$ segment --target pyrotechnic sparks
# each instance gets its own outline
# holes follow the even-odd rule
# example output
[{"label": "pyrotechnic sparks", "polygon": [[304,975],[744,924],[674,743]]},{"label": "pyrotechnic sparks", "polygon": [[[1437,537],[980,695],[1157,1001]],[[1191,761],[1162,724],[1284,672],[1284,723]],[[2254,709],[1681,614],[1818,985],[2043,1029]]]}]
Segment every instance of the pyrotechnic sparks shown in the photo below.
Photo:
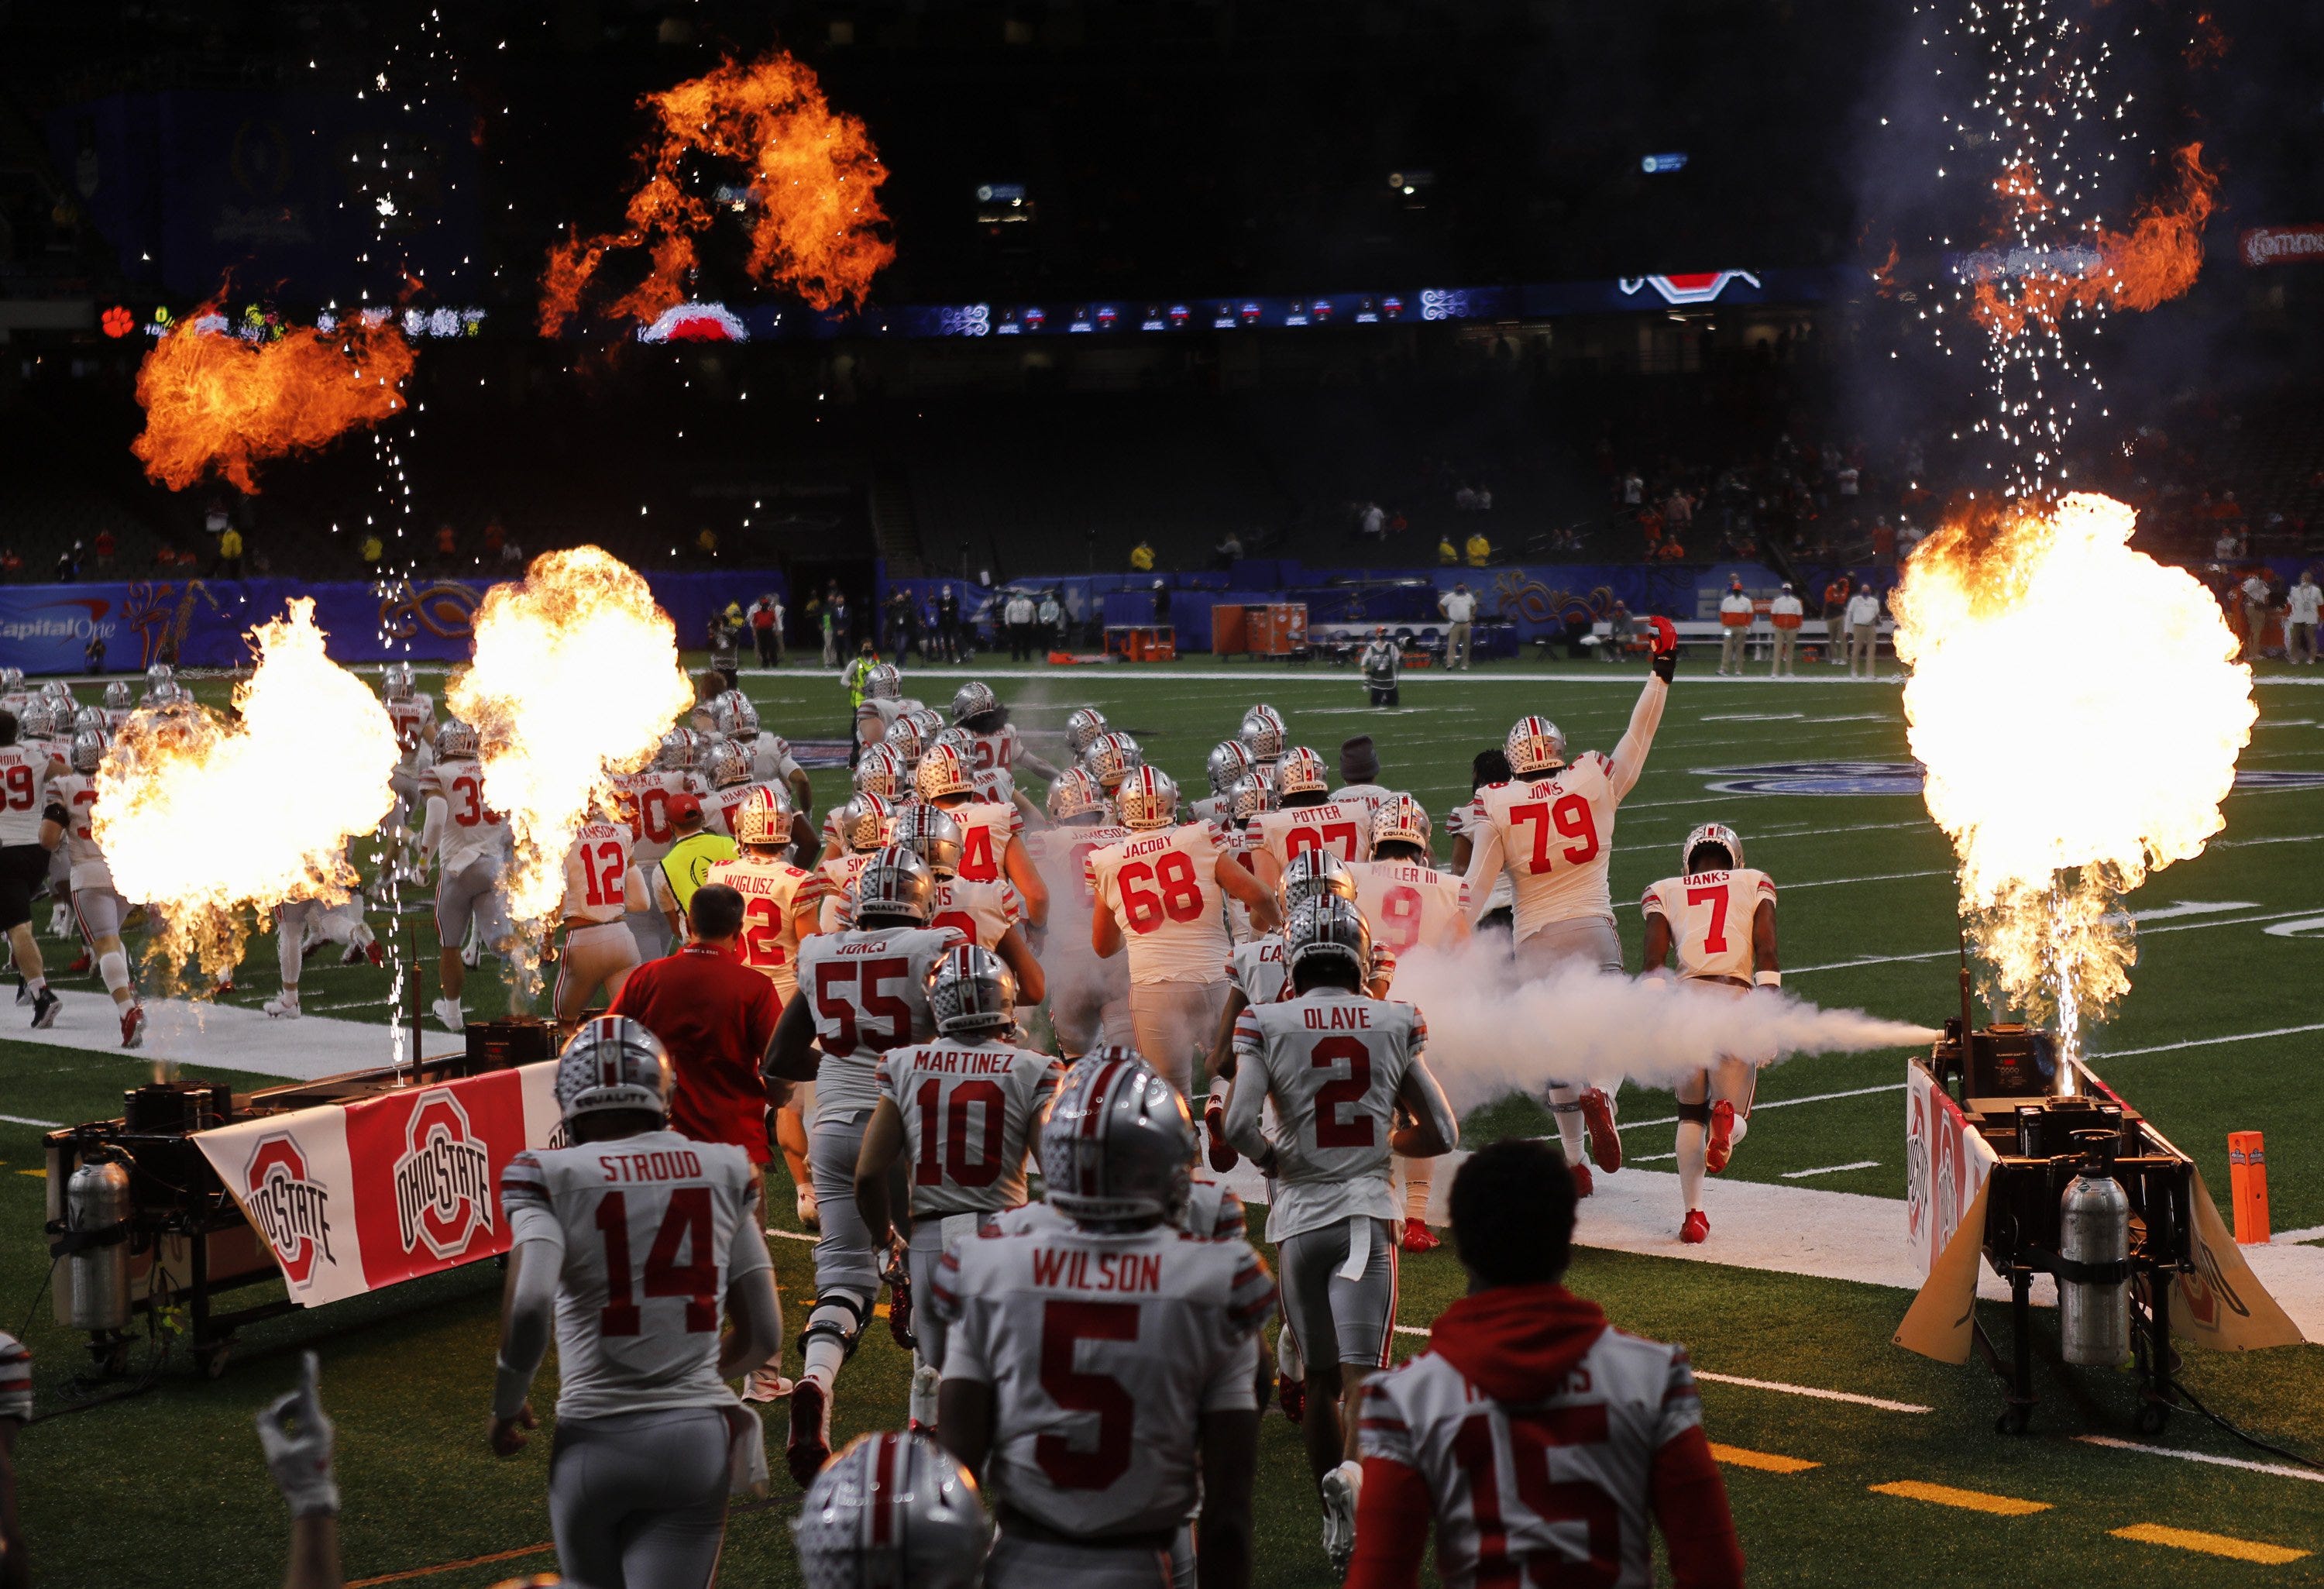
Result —
[{"label": "pyrotechnic sparks", "polygon": [[[2121,900],[2153,872],[2199,854],[2225,823],[2220,809],[2256,715],[2249,674],[2215,598],[2190,575],[2127,549],[2135,514],[2104,495],[2077,494],[2048,511],[2016,504],[1983,522],[1949,523],[1915,553],[1893,599],[1897,655],[1914,669],[1903,695],[1912,751],[1926,770],[1926,805],[1957,848],[1963,914],[2003,999],[2036,1021],[2054,1020],[2070,1052],[2080,1021],[2103,1017],[2128,989],[2135,941]],[[2139,640],[2097,667],[2077,666],[2065,639],[2087,627],[2093,614]]]},{"label": "pyrotechnic sparks", "polygon": [[[706,75],[646,98],[659,123],[654,142],[639,155],[647,178],[627,204],[625,230],[585,239],[575,236],[552,249],[542,277],[541,330],[556,336],[574,316],[610,253],[644,251],[649,265],[643,280],[603,308],[605,315],[648,323],[688,296],[687,279],[698,264],[697,244],[724,207],[752,211],[746,269],[753,280],[790,290],[818,310],[865,299],[873,275],[895,257],[876,190],[888,175],[860,119],[831,110],[811,69],[784,52],[751,64],[728,61]],[[744,166],[747,185],[723,199],[688,179],[691,161],[703,155]]]},{"label": "pyrotechnic sparks", "polygon": [[322,448],[354,427],[375,425],[405,408],[400,386],[413,370],[414,351],[392,323],[355,319],[328,332],[300,327],[272,340],[254,340],[198,327],[212,312],[208,309],[188,318],[147,353],[139,371],[135,395],[146,412],[146,428],[131,444],[151,478],[180,491],[214,472],[247,494],[258,491],[252,467],[263,460]]},{"label": "pyrotechnic sparks", "polygon": [[[486,802],[509,820],[516,854],[504,884],[511,913],[530,940],[561,900],[566,855],[595,794],[611,795],[610,774],[641,768],[658,749],[659,737],[696,698],[680,661],[674,627],[638,572],[596,547],[584,547],[536,559],[522,582],[493,586],[475,615],[473,664],[453,676],[445,692],[447,707],[479,733]],[[529,983],[538,966],[521,967]]]},{"label": "pyrotechnic sparks", "polygon": [[349,837],[373,831],[392,803],[389,778],[399,752],[385,708],[361,679],[327,660],[311,598],[296,598],[287,615],[251,632],[259,657],[255,672],[235,691],[235,716],[222,719],[191,703],[132,716],[98,771],[91,826],[124,898],[149,902],[159,920],[147,955],[170,975],[191,960],[209,973],[238,964],[256,912],[292,901],[344,901],[358,882],[344,854]]}]

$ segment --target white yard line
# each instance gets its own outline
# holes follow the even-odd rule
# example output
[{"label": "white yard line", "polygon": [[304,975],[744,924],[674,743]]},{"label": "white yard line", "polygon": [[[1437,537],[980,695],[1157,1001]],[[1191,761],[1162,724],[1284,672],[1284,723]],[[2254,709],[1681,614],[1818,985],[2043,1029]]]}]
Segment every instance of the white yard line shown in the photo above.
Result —
[{"label": "white yard line", "polygon": [[2138,1048],[2094,1052],[2090,1056],[2093,1060],[2104,1060],[2248,1041],[2274,1037],[2324,1030],[2324,1021],[2284,1028],[2200,1039]]},{"label": "white yard line", "polygon": [[1781,1381],[1775,1381],[1715,1372],[1696,1368],[1692,1375],[1697,1380],[1751,1388],[1904,1413],[1927,1413],[1933,1410],[1928,1406],[1853,1393],[1831,1390]]},{"label": "white yard line", "polygon": [[1795,1180],[1831,1174],[1878,1167],[1879,1160],[1862,1160],[1838,1165],[1782,1172],[1782,1178]]},{"label": "white yard line", "polygon": [[45,1129],[59,1129],[63,1122],[52,1121],[0,1113],[0,1122],[5,1122]]},{"label": "white yard line", "polygon": [[2236,1469],[2313,1483],[2324,1483],[2324,1471],[2276,1464],[2263,1463],[2200,1452],[2146,1445],[2106,1436],[2082,1435],[2072,1437],[2076,1441],[2098,1446]]},{"label": "white yard line", "polygon": [[[1755,1112],[1800,1104],[1904,1090],[1908,1084],[1897,1083],[1776,1100],[1760,1100],[1754,1104]],[[1618,1131],[1628,1131],[1678,1123],[1677,1116],[1644,1121],[1618,1122]]]},{"label": "white yard line", "polygon": [[2271,1238],[2271,1243],[2290,1244],[2298,1244],[2324,1239],[2324,1225],[2318,1225],[2298,1230],[2274,1233]]}]

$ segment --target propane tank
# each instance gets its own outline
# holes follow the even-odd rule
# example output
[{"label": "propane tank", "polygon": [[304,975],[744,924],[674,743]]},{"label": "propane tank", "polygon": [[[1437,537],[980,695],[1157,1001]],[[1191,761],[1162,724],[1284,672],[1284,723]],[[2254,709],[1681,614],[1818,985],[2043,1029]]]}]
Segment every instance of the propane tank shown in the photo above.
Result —
[{"label": "propane tank", "polygon": [[2127,1261],[2129,1254],[2129,1200],[2111,1171],[2109,1155],[2116,1139],[2111,1132],[2074,1132],[2086,1158],[2061,1196],[2060,1255],[2071,1262],[2089,1266],[2115,1266],[2122,1279],[2059,1279],[2061,1351],[2065,1361],[2075,1365],[2114,1367],[2131,1357]]},{"label": "propane tank", "polygon": [[83,1162],[68,1179],[65,1194],[65,1227],[69,1233],[85,1238],[112,1235],[113,1240],[82,1247],[69,1254],[70,1327],[92,1331],[125,1330],[130,1323],[127,1226],[132,1206],[130,1175],[122,1164],[108,1159]]}]

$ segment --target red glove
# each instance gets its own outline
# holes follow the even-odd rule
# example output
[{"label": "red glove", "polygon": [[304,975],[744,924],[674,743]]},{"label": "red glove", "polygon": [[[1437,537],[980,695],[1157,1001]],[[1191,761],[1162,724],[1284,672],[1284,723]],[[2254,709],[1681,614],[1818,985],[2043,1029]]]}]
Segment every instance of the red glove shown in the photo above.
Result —
[{"label": "red glove", "polygon": [[1651,670],[1668,683],[1674,679],[1678,653],[1679,638],[1674,625],[1667,618],[1652,614],[1646,621],[1653,626]]}]

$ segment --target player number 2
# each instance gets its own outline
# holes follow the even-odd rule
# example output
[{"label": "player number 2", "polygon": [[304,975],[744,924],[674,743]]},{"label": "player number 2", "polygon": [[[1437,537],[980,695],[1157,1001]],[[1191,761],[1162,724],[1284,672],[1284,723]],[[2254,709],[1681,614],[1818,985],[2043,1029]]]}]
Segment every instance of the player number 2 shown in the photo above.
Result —
[{"label": "player number 2", "polygon": [[[706,1187],[672,1188],[668,1208],[645,1261],[642,1280],[645,1298],[679,1297],[687,1299],[684,1327],[688,1334],[711,1332],[718,1328],[717,1266],[713,1248],[711,1189]],[[595,1220],[603,1238],[608,1301],[601,1312],[601,1335],[638,1336],[642,1331],[642,1307],[634,1300],[626,1193],[613,1190],[602,1197]],[[677,1259],[680,1245],[686,1246],[691,1260],[682,1265]]]},{"label": "player number 2", "polygon": [[1620,1576],[1620,1515],[1612,1496],[1589,1480],[1552,1481],[1549,1476],[1549,1448],[1603,1445],[1609,1435],[1608,1409],[1603,1403],[1499,1415],[1506,1418],[1518,1501],[1543,1524],[1580,1522],[1583,1527],[1587,1555],[1578,1561],[1563,1548],[1534,1548],[1513,1559],[1499,1484],[1492,1413],[1480,1411],[1463,1421],[1453,1440],[1453,1457],[1469,1477],[1478,1542],[1475,1577],[1478,1589],[1516,1589],[1521,1580],[1545,1589],[1551,1584],[1611,1589]]},{"label": "player number 2", "polygon": [[1705,954],[1717,955],[1725,953],[1729,946],[1725,934],[1729,901],[1729,889],[1723,885],[1691,887],[1686,891],[1689,908],[1704,904],[1711,905],[1711,919],[1702,945]]},{"label": "player number 2", "polygon": [[746,901],[743,942],[746,963],[755,968],[780,967],[785,962],[785,950],[782,941],[781,912],[778,901],[759,895]]},{"label": "player number 2", "polygon": [[1076,1365],[1077,1347],[1083,1340],[1135,1342],[1139,1335],[1139,1304],[1050,1300],[1044,1305],[1039,1382],[1060,1410],[1096,1414],[1094,1439],[1047,1432],[1037,1437],[1034,1459],[1059,1489],[1087,1491],[1105,1490],[1128,1472],[1131,1460],[1135,1403],[1127,1390],[1111,1374],[1081,1372]]},{"label": "player number 2", "polygon": [[[1316,1092],[1314,1102],[1314,1140],[1318,1148],[1370,1148],[1376,1144],[1375,1119],[1360,1107],[1371,1086],[1371,1054],[1361,1040],[1351,1036],[1334,1036],[1318,1039],[1311,1051],[1311,1064],[1318,1069],[1346,1062],[1350,1075],[1323,1084]],[[1352,1110],[1352,1118],[1342,1119],[1342,1106]]]},{"label": "player number 2", "polygon": [[1553,871],[1553,833],[1577,841],[1560,849],[1559,855],[1565,863],[1578,865],[1592,860],[1600,852],[1600,839],[1589,802],[1578,795],[1567,794],[1554,802],[1533,802],[1510,808],[1511,823],[1532,828],[1533,841],[1527,868],[1529,874],[1541,875]]},{"label": "player number 2", "polygon": [[1191,859],[1183,852],[1170,851],[1153,863],[1141,860],[1130,862],[1120,868],[1119,875],[1124,914],[1131,931],[1143,935],[1156,930],[1166,919],[1181,923],[1194,921],[1203,912],[1203,895]]},{"label": "player number 2", "polygon": [[[1006,1099],[999,1085],[988,1079],[969,1079],[955,1086],[947,1103],[940,1078],[925,1079],[916,1093],[920,1152],[915,1169],[916,1185],[940,1185],[947,1176],[954,1186],[977,1188],[992,1184],[1001,1173],[1001,1132]],[[979,1157],[972,1161],[968,1150],[969,1119],[972,1110],[982,1110]]]}]

